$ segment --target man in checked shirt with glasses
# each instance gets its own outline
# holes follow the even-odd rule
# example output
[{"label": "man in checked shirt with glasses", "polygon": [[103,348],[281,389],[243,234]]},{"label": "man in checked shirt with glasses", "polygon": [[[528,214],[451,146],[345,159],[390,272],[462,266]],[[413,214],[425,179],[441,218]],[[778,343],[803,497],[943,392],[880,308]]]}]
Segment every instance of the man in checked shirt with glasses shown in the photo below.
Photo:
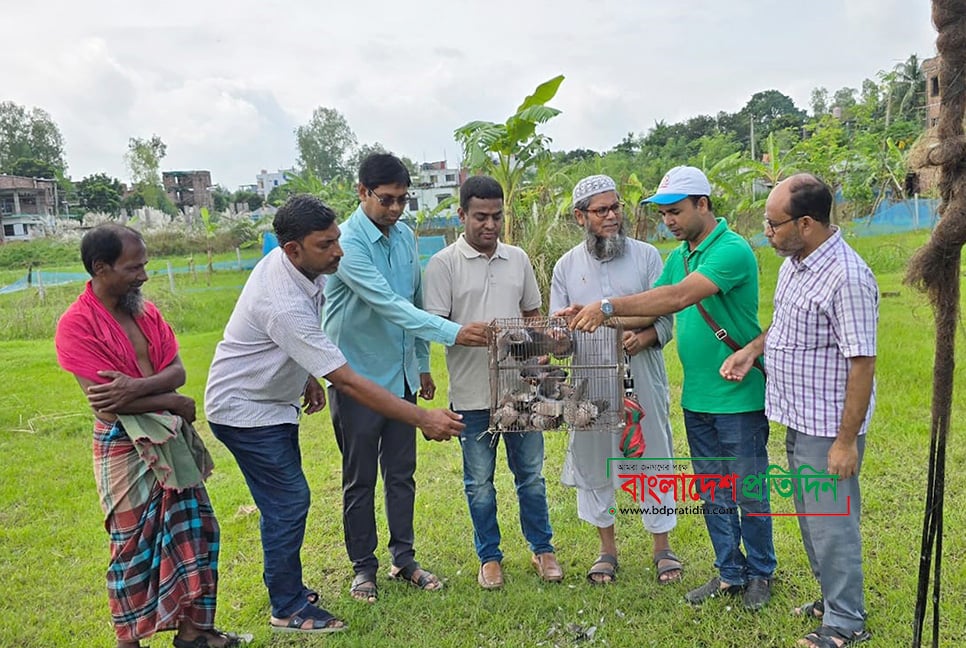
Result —
[{"label": "man in checked shirt with glasses", "polygon": [[725,361],[720,372],[728,380],[741,380],[751,370],[753,360],[764,351],[768,371],[765,405],[767,418],[787,426],[786,447],[790,472],[795,474],[804,466],[839,477],[834,491],[797,492],[795,499],[803,541],[812,571],[821,586],[821,597],[795,610],[796,614],[819,619],[822,625],[799,641],[799,645],[815,648],[835,647],[867,640],[870,635],[866,629],[859,522],[861,505],[858,477],[865,448],[865,433],[874,408],[874,376],[878,311],[878,287],[873,273],[830,222],[832,192],[824,182],[811,174],[798,174],[778,183],[766,202],[765,235],[778,254],[786,258],[780,270],[774,298],[774,315],[770,329]]}]

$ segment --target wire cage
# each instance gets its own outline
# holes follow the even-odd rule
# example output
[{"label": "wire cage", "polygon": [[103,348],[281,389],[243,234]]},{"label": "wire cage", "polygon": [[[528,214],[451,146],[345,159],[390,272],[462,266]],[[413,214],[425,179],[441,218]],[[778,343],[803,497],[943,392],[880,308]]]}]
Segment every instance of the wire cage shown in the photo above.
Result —
[{"label": "wire cage", "polygon": [[563,317],[494,319],[489,326],[490,432],[523,432],[535,430],[616,430],[624,425],[624,391],[625,357],[622,346],[622,327],[601,327],[593,333],[571,331]]}]

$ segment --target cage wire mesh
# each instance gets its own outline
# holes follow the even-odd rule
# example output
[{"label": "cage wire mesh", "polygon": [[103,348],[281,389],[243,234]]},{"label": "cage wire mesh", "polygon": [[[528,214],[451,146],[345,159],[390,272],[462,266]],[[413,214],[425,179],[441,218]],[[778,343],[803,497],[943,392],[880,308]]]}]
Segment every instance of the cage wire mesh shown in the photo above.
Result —
[{"label": "cage wire mesh", "polygon": [[490,324],[488,352],[490,379],[490,432],[517,432],[564,429],[583,430],[617,430],[623,426],[625,419],[623,406],[625,365],[620,326],[610,327],[602,326],[592,333],[569,330],[566,319],[559,317],[494,319]]}]

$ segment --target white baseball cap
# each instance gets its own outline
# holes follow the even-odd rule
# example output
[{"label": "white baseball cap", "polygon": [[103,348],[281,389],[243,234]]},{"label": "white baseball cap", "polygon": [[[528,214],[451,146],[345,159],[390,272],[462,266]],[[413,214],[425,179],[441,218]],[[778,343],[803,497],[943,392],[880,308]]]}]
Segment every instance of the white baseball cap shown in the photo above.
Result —
[{"label": "white baseball cap", "polygon": [[711,196],[711,185],[703,172],[695,167],[685,166],[677,166],[668,171],[660,183],[656,193],[642,202],[654,203],[661,205],[672,204],[683,200],[689,196]]}]

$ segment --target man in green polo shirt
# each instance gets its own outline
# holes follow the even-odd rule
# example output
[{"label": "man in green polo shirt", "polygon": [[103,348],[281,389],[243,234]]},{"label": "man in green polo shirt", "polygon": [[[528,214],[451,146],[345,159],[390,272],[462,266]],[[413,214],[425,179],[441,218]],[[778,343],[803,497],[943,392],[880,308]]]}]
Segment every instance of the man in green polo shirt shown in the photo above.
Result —
[{"label": "man in green polo shirt", "polygon": [[[746,476],[765,473],[768,467],[767,444],[769,429],[764,412],[764,373],[756,371],[739,384],[724,380],[717,369],[732,352],[727,339],[742,346],[759,335],[757,261],[748,243],[712,213],[710,182],[698,168],[681,166],[671,169],[661,182],[657,193],[645,201],[656,204],[667,227],[682,244],[671,253],[653,290],[585,305],[572,320],[574,328],[592,331],[611,316],[657,316],[676,313],[678,350],[684,373],[681,405],[695,474]],[[705,521],[716,555],[715,566],[719,573],[705,584],[687,593],[685,599],[694,605],[717,596],[742,594],[745,607],[758,610],[769,601],[776,562],[768,497],[747,497],[739,484],[736,495],[739,513],[732,512],[734,503],[721,488],[714,499],[711,492],[701,492]]]}]

